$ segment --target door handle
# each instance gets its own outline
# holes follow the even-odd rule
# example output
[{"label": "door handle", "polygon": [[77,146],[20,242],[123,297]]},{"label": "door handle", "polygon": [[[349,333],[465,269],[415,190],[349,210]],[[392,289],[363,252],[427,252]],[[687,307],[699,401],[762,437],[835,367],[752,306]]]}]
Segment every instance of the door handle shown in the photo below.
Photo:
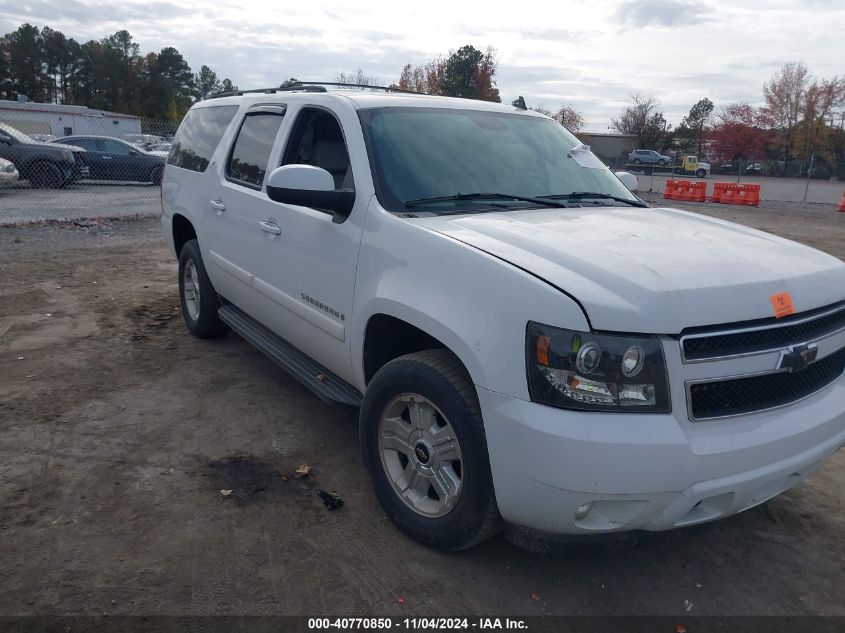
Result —
[{"label": "door handle", "polygon": [[280,227],[274,222],[270,221],[260,221],[259,224],[262,231],[272,234],[276,235],[280,235],[282,231]]},{"label": "door handle", "polygon": [[211,200],[210,203],[211,207],[216,211],[217,215],[222,215],[226,209],[226,205],[222,201],[218,200]]}]

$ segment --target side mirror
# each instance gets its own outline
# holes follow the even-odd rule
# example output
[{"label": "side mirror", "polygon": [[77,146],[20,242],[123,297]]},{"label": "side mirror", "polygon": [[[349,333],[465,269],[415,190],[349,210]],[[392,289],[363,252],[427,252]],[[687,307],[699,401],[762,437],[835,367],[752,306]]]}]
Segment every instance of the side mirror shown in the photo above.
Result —
[{"label": "side mirror", "polygon": [[346,218],[351,211],[355,200],[355,191],[350,189],[335,190],[334,179],[328,171],[316,166],[297,164],[291,164],[279,167],[272,171],[267,181],[267,194],[270,199],[280,203],[309,207],[334,216],[334,221],[339,222]]},{"label": "side mirror", "polygon": [[621,171],[614,173],[617,177],[629,191],[634,192],[638,191],[638,181],[637,177],[629,172]]}]

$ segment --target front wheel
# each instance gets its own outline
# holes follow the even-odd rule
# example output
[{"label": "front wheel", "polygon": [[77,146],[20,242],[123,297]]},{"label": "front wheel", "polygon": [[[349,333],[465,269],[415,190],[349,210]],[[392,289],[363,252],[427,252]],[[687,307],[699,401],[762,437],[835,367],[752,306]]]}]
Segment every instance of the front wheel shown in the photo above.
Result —
[{"label": "front wheel", "polygon": [[30,168],[31,173],[29,179],[32,185],[37,188],[62,188],[66,183],[64,176],[59,168],[55,165],[51,163],[38,163]]},{"label": "front wheel", "polygon": [[387,514],[402,531],[419,542],[441,550],[462,550],[480,542],[497,532],[501,523],[496,504],[482,419],[475,387],[463,366],[450,351],[438,349],[406,355],[389,362],[378,371],[367,388],[360,413],[359,433],[364,461],[372,479],[376,495]]},{"label": "front wheel", "polygon": [[157,186],[161,185],[163,172],[163,167],[156,167],[151,171],[150,175],[149,180],[152,184]]},{"label": "front wheel", "polygon": [[657,161],[658,166],[664,166],[667,164],[665,160],[661,159]]},{"label": "front wheel", "polygon": [[184,321],[190,332],[200,338],[215,338],[225,335],[228,331],[228,326],[220,320],[218,313],[220,302],[217,294],[206,272],[197,239],[186,241],[181,250],[179,258],[179,286],[181,309]]},{"label": "front wheel", "polygon": [[705,178],[706,176],[706,171],[703,169],[699,169],[698,171],[697,169],[696,176],[699,178]]},{"label": "front wheel", "polygon": [[633,158],[632,164],[637,165],[641,164],[641,159],[637,158],[635,158],[634,160]]}]

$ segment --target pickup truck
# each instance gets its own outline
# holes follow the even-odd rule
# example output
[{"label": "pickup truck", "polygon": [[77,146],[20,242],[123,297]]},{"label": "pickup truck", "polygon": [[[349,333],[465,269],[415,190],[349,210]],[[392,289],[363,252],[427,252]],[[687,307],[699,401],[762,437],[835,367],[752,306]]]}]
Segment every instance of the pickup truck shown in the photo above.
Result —
[{"label": "pickup truck", "polygon": [[162,179],[163,230],[176,256],[182,313],[189,332],[208,339],[234,331],[266,354],[326,402],[359,409],[359,447],[379,501],[399,529],[424,544],[447,551],[468,548],[502,529],[517,544],[582,535],[666,530],[711,521],[752,508],[800,483],[845,443],[845,262],[806,246],[719,219],[644,203],[563,126],[515,101],[514,106],[394,91],[329,90],[320,85],[296,84],[274,89],[228,93],[195,104],[179,127]]}]

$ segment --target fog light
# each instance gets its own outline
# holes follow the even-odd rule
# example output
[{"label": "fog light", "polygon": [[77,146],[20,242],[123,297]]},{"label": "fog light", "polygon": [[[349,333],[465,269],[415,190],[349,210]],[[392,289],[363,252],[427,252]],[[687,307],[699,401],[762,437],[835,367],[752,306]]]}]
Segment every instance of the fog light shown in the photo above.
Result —
[{"label": "fog light", "polygon": [[592,508],[592,501],[582,505],[575,511],[574,516],[574,521],[580,521],[584,519],[589,513]]}]

